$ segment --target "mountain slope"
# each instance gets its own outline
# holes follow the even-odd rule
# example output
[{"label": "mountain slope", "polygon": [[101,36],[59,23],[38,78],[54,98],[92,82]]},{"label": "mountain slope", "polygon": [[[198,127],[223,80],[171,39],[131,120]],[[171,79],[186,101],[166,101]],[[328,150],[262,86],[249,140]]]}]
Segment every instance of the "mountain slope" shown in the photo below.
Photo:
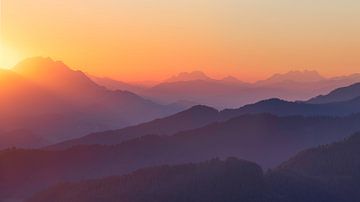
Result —
[{"label": "mountain slope", "polygon": [[335,176],[339,177],[360,176],[360,170],[358,169],[360,166],[360,133],[357,133],[348,138],[343,141],[338,142],[331,144],[323,145],[316,148],[309,149],[302,152],[280,165],[279,169],[291,170],[298,173],[309,176],[326,178]]},{"label": "mountain slope", "polygon": [[170,135],[180,131],[183,131],[197,128],[202,127],[206,125],[220,120],[220,113],[215,109],[208,107],[199,105],[173,115],[164,118],[158,119],[145,123],[120,129],[119,130],[107,131],[91,134],[77,139],[73,139],[53,145],[47,147],[47,149],[63,149],[78,145],[105,144],[118,144],[124,141],[142,136],[154,134],[159,135]]},{"label": "mountain slope", "polygon": [[147,121],[174,113],[179,109],[158,104],[127,91],[112,91],[100,86],[96,84],[83,73],[71,69],[61,62],[55,61],[49,58],[36,57],[24,60],[14,67],[12,71],[0,72],[0,80],[2,87],[0,94],[0,128],[5,131],[11,131],[21,129],[28,130],[40,135],[48,141],[53,142],[76,137],[93,132],[119,128],[129,125]]},{"label": "mountain slope", "polygon": [[104,77],[99,77],[88,75],[90,79],[99,85],[107,88],[110,90],[119,90],[128,91],[136,93],[138,93],[144,90],[144,87],[138,86],[139,85],[134,85],[120,81]]},{"label": "mountain slope", "polygon": [[295,173],[319,181],[329,190],[334,194],[342,197],[341,201],[360,201],[360,169],[359,171],[360,163],[360,134],[358,133],[348,138],[343,141],[325,145],[303,151],[289,160],[281,164],[277,170],[280,172]]},{"label": "mountain slope", "polygon": [[77,145],[86,144],[101,144],[112,145],[121,143],[125,140],[150,134],[171,135],[182,130],[187,130],[195,128],[200,128],[211,123],[225,121],[238,116],[249,114],[269,113],[280,116],[292,116],[296,115],[309,116],[344,116],[360,112],[360,98],[344,102],[321,104],[310,104],[302,102],[292,102],[276,99],[265,100],[254,104],[249,105],[236,109],[228,109],[220,111],[204,106],[196,106],[176,115],[146,123],[118,130],[110,131],[106,131],[85,136],[77,139],[73,139],[50,146],[49,149],[62,149]]},{"label": "mountain slope", "polygon": [[310,103],[319,104],[323,103],[340,102],[350,100],[360,96],[360,83],[356,83],[349,86],[344,87],[336,89],[330,92],[329,94],[325,95],[321,95],[313,98],[306,102]]}]

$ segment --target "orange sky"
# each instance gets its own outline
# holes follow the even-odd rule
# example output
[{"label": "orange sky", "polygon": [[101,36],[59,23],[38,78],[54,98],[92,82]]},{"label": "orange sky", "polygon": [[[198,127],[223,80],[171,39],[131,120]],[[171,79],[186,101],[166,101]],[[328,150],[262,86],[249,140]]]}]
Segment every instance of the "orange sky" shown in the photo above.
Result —
[{"label": "orange sky", "polygon": [[360,72],[360,0],[304,0],[300,1],[288,0],[174,0],[66,0],[59,1],[51,0],[1,0],[1,31],[0,66],[7,67],[24,57],[35,56],[48,56],[60,60],[73,67],[90,73],[128,81],[159,80],[182,71],[202,70],[215,77],[222,77],[230,74],[247,81],[264,78],[273,73],[305,69],[316,70],[328,76]]}]

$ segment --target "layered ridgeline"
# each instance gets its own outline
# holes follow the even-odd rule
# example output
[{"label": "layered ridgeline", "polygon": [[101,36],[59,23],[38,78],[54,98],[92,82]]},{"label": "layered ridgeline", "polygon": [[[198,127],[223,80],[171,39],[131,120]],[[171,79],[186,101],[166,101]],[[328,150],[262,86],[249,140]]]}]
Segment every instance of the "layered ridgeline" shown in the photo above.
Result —
[{"label": "layered ridgeline", "polygon": [[338,201],[359,201],[360,199],[360,132],[342,141],[325,145],[303,151],[289,160],[281,164],[278,169],[283,173],[290,173],[302,176],[319,181],[327,190],[335,195],[340,196]]},{"label": "layered ridgeline", "polygon": [[343,141],[321,146],[301,152],[272,171],[263,174],[260,167],[253,163],[230,158],[225,161],[214,160],[203,163],[172,166],[165,166],[143,169],[124,176],[72,183],[64,183],[53,186],[33,196],[29,201],[34,202],[66,201],[89,202],[112,201],[137,202],[154,201],[158,202],[173,201],[187,202],[212,201],[233,202],[237,201],[258,202],[298,202],[302,201],[315,202],[323,201],[332,202],[351,202],[360,200],[360,134],[356,134]]},{"label": "layered ridgeline", "polygon": [[360,81],[360,74],[355,74],[347,76],[332,78],[326,78],[322,76],[317,72],[313,71],[292,71],[282,74],[276,74],[267,79],[253,83],[249,83],[243,82],[234,77],[230,76],[220,79],[214,79],[199,71],[192,72],[184,72],[174,76],[154,86],[146,88],[140,88],[121,82],[116,81],[109,79],[98,79],[94,78],[94,81],[110,88],[126,89],[130,89],[141,95],[149,97],[157,101],[167,103],[172,103],[184,100],[189,102],[213,106],[217,108],[236,108],[248,104],[275,97],[287,100],[306,100],[321,94],[325,94],[334,89],[352,84]]},{"label": "layered ridgeline", "polygon": [[177,164],[191,162],[198,162],[217,157],[224,158],[230,156],[246,159],[256,162],[265,167],[272,167],[285,160],[297,152],[306,148],[330,142],[341,139],[354,132],[360,130],[360,115],[355,115],[344,117],[304,117],[300,116],[280,117],[272,115],[264,114],[262,115],[245,115],[223,122],[218,122],[199,128],[180,132],[170,136],[164,136],[150,135],[129,140],[117,145],[108,146],[94,145],[75,146],[69,149],[53,151],[45,150],[31,150],[13,149],[2,151],[0,155],[0,188],[0,198],[27,197],[33,193],[58,182],[72,180],[79,180],[125,174],[140,168],[165,164]]},{"label": "layered ridgeline", "polygon": [[[28,130],[44,139],[44,141],[49,143],[74,137],[91,132],[100,131],[123,127],[132,124],[138,123],[171,114],[179,110],[171,107],[160,105],[127,91],[112,91],[98,85],[91,80],[83,72],[72,70],[63,63],[40,57],[25,60],[16,65],[12,70],[0,70],[0,83],[1,87],[0,96],[0,129],[5,132],[9,133],[19,130]],[[12,142],[13,144],[1,146],[33,146],[35,145]],[[4,135],[0,136],[0,142],[7,142]]]},{"label": "layered ridgeline", "polygon": [[308,103],[320,104],[323,103],[340,102],[348,100],[355,99],[360,93],[360,83],[356,83],[354,84],[349,86],[336,89],[330,92],[329,94],[325,95],[321,95],[313,98],[308,101]]},{"label": "layered ridgeline", "polygon": [[94,144],[102,144],[111,145],[118,144],[129,139],[151,134],[164,135],[171,135],[177,132],[201,127],[214,122],[223,122],[232,118],[248,114],[268,113],[280,116],[292,116],[296,115],[309,116],[345,116],[360,112],[360,91],[351,90],[359,84],[355,84],[350,86],[341,88],[334,91],[343,94],[349,91],[352,92],[351,97],[347,100],[332,103],[316,104],[305,102],[293,102],[277,99],[271,99],[262,101],[235,109],[226,109],[221,111],[205,106],[196,106],[174,115],[138,125],[133,126],[117,130],[107,131],[92,134],[79,138],[70,140],[47,147],[50,149],[64,149],[72,146],[85,144],[89,145]]},{"label": "layered ridgeline", "polygon": [[332,202],[343,201],[341,196],[335,195],[320,186],[322,185],[316,181],[300,176],[294,176],[272,173],[264,174],[260,166],[253,163],[233,158],[229,158],[224,161],[216,159],[202,163],[171,166],[164,166],[142,169],[127,175],[119,177],[111,177],[103,179],[70,183],[62,183],[47,189],[35,195],[28,200],[30,202],[50,202],[54,201],[63,202],[99,202],[103,201],[144,202],[165,202],[169,201],[188,202],[206,202],[210,201],[219,202],[236,202],[240,201],[253,202],[296,202],[301,201],[316,202],[323,201]]}]

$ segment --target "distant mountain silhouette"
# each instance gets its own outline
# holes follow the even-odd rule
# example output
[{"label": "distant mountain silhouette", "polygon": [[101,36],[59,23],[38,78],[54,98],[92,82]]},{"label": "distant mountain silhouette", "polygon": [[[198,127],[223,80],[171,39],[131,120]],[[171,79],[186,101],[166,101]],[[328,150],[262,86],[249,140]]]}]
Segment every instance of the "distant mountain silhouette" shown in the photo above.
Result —
[{"label": "distant mountain silhouette", "polygon": [[142,92],[143,91],[145,87],[139,86],[140,85],[135,85],[120,81],[104,77],[98,77],[90,75],[88,75],[89,78],[99,85],[107,88],[110,90],[121,90],[128,91],[136,93]]},{"label": "distant mountain silhouette", "polygon": [[213,80],[204,73],[200,71],[194,71],[192,72],[182,72],[177,75],[173,76],[170,78],[165,80],[164,82],[173,82],[186,81],[203,80]]},{"label": "distant mountain silhouette", "polygon": [[6,197],[17,196],[25,197],[46,187],[61,181],[78,180],[125,174],[140,168],[165,164],[177,164],[202,161],[216,157],[224,158],[230,156],[241,158],[257,162],[266,167],[272,167],[285,160],[297,152],[306,148],[339,140],[356,131],[360,130],[360,115],[355,115],[343,118],[317,117],[303,117],[299,116],[287,117],[279,117],[271,115],[246,115],[223,122],[216,123],[196,129],[179,132],[171,136],[149,135],[123,142],[117,145],[106,146],[94,145],[88,145],[76,146],[69,149],[56,151],[40,150],[30,150],[14,149],[0,152],[0,175],[0,188],[0,196]]},{"label": "distant mountain silhouette", "polygon": [[235,77],[231,76],[226,76],[228,77],[224,77],[224,78],[220,80],[227,83],[240,84],[248,84],[240,80]]},{"label": "distant mountain silhouette", "polygon": [[325,95],[321,95],[316,97],[309,100],[308,103],[312,103],[319,104],[323,103],[340,102],[350,100],[355,98],[360,97],[360,83],[356,83],[349,86],[344,87],[336,89],[330,92],[329,94]]},{"label": "distant mountain silhouette", "polygon": [[0,73],[0,83],[2,87],[0,94],[0,129],[7,131],[12,131],[20,129],[25,129],[41,136],[50,142],[71,138],[92,132],[118,128],[129,125],[151,120],[155,118],[165,116],[173,113],[179,110],[172,107],[158,104],[127,91],[112,91],[100,86],[96,84],[83,73],[80,71],[74,71],[61,62],[56,62],[49,58],[36,57],[24,60],[14,67],[12,71],[3,69]]},{"label": "distant mountain silhouette", "polygon": [[311,71],[305,70],[303,71],[292,71],[282,74],[275,74],[266,80],[258,81],[257,84],[266,85],[276,84],[286,82],[292,81],[293,82],[297,82],[306,83],[317,82],[325,80],[325,77],[321,76],[318,72],[314,71]]},{"label": "distant mountain silhouette", "polygon": [[348,76],[331,78],[325,78],[315,71],[303,71],[293,71],[283,74],[276,74],[268,79],[254,83],[246,83],[230,76],[219,80],[210,78],[201,72],[193,73],[182,73],[183,76],[174,76],[174,78],[166,81],[138,93],[159,102],[168,103],[175,102],[182,99],[211,106],[218,108],[234,108],[248,104],[275,97],[282,99],[294,101],[297,100],[307,100],[312,97],[327,93],[336,88],[352,84],[360,81],[360,74],[356,74]]},{"label": "distant mountain silhouette", "polygon": [[[171,103],[178,100],[186,100],[211,106],[218,108],[237,107],[241,106],[246,103],[250,103],[277,95],[275,92],[270,89],[255,89],[249,88],[247,84],[239,82],[232,82],[220,80],[194,80],[190,81],[183,81],[162,83],[155,86],[142,92],[141,95],[149,97],[160,102]],[[276,95],[270,95],[275,93]]]}]

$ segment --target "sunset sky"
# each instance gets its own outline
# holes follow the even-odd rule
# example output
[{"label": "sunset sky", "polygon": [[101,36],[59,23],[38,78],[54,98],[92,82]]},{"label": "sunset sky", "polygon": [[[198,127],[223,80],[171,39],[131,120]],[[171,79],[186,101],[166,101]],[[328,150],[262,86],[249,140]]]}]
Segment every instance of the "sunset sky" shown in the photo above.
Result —
[{"label": "sunset sky", "polygon": [[173,0],[17,0],[1,0],[1,50],[0,66],[8,68],[23,58],[33,56],[47,56],[63,61],[70,66],[96,75],[105,76],[127,81],[158,80],[183,71],[202,70],[214,77],[222,77],[230,74],[246,81],[262,79],[274,73],[305,69],[317,70],[327,76],[348,74],[360,71],[360,0],[354,0]]}]

